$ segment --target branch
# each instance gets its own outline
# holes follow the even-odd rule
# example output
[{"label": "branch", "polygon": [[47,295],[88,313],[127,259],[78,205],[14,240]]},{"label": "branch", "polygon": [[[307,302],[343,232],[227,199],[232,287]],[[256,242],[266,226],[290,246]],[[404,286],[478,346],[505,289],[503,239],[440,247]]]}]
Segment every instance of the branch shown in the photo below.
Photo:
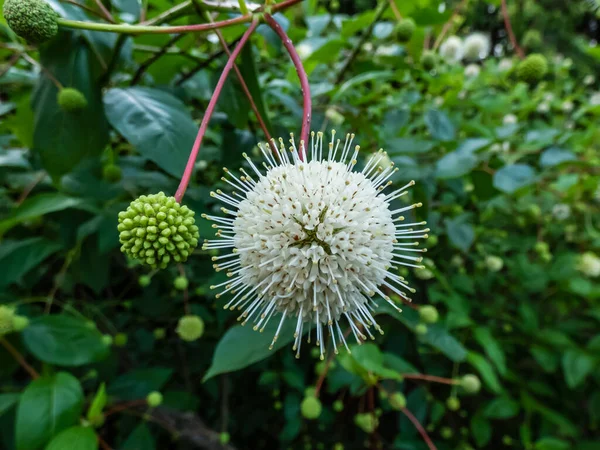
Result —
[{"label": "branch", "polygon": [[508,35],[511,43],[515,49],[516,52],[520,59],[523,59],[525,56],[524,52],[519,45],[512,29],[511,23],[506,4],[506,0],[501,0],[501,8],[505,26]]},{"label": "branch", "polygon": [[426,444],[427,444],[430,450],[437,450],[436,446],[433,443],[429,437],[426,431],[417,419],[407,408],[403,408],[402,411],[413,424],[417,430],[418,430]]},{"label": "branch", "polygon": [[0,343],[15,359],[22,367],[22,368],[28,372],[32,379],[36,379],[39,378],[39,374],[33,367],[29,365],[19,351],[7,340],[3,337],[0,337]]},{"label": "branch", "polygon": [[405,379],[417,379],[427,381],[435,382],[444,384],[455,385],[461,383],[458,381],[453,379],[423,374],[400,374]]},{"label": "branch", "polygon": [[440,34],[437,38],[433,46],[433,50],[437,50],[451,26],[453,22],[455,17],[459,12],[468,0],[462,0],[455,8],[449,19],[445,23]]},{"label": "branch", "polygon": [[142,63],[136,72],[131,82],[131,86],[137,84],[140,80],[145,71],[155,62],[161,57],[166,54],[171,46],[184,36],[184,34],[179,34],[174,36],[158,51],[152,56]]}]

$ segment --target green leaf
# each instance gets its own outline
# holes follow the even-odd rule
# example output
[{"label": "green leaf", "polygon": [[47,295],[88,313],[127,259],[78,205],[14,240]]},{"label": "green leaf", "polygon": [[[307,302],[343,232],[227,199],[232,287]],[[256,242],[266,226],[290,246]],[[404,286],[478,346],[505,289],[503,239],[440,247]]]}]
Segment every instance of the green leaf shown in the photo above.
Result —
[{"label": "green leaf", "polygon": [[388,141],[386,149],[390,155],[401,154],[407,154],[426,153],[434,148],[434,142],[415,138],[395,138]]},{"label": "green leaf", "polygon": [[455,139],[456,131],[454,126],[447,115],[443,112],[435,109],[430,109],[425,113],[424,120],[432,137],[438,140],[445,141],[450,141]]},{"label": "green leaf", "polygon": [[138,87],[114,88],[107,91],[104,97],[104,103],[108,119],[111,125],[131,143],[146,158],[155,163],[168,173],[179,178],[182,174],[190,151],[194,142],[198,129],[186,107],[180,100],[168,93],[157,89]]},{"label": "green leaf", "polygon": [[151,434],[147,424],[142,422],[137,426],[120,448],[120,450],[153,450],[156,448],[154,439]]},{"label": "green leaf", "polygon": [[46,446],[45,450],[98,450],[98,440],[94,431],[90,427],[74,426],[62,432],[52,439],[52,441]]},{"label": "green leaf", "polygon": [[76,424],[82,412],[84,398],[82,389],[78,380],[70,374],[65,372],[60,372],[50,376],[45,376],[31,382],[23,392],[19,401],[15,429],[17,450],[32,450],[39,449],[60,432]]},{"label": "green leaf", "polygon": [[353,346],[351,356],[361,367],[367,371],[386,379],[393,379],[400,380],[401,378],[399,373],[391,369],[384,367],[384,356],[376,345],[372,343],[365,343],[365,344]]},{"label": "green leaf", "polygon": [[96,418],[102,414],[103,410],[107,403],[107,396],[105,387],[105,383],[101,383],[89,407],[87,414],[87,419],[91,421]]},{"label": "green leaf", "polygon": [[506,419],[511,418],[517,415],[520,408],[519,403],[512,399],[508,397],[500,397],[493,400],[484,408],[483,412],[484,416],[490,419]]},{"label": "green leaf", "polygon": [[335,102],[342,98],[344,94],[359,85],[368,82],[372,82],[376,81],[380,82],[394,77],[394,73],[390,71],[375,71],[371,72],[362,73],[350,79],[342,84],[339,89],[334,95],[331,102]]},{"label": "green leaf", "polygon": [[446,220],[446,230],[451,244],[464,252],[468,250],[472,244],[475,238],[475,231],[472,225],[468,221],[470,217],[467,213],[454,218]]},{"label": "green leaf", "polygon": [[510,165],[507,165],[499,169],[494,175],[494,182],[493,180],[494,187],[501,191],[509,194],[514,192],[523,187],[530,185],[535,181],[535,172],[533,168],[526,164],[514,164]]},{"label": "green leaf", "polygon": [[12,408],[18,401],[21,395],[17,393],[5,393],[0,395],[0,417],[6,412]]},{"label": "green leaf", "polygon": [[562,365],[565,378],[567,384],[570,388],[574,388],[581,384],[592,371],[596,365],[596,361],[591,356],[584,352],[576,349],[569,349],[564,354],[562,360]]},{"label": "green leaf", "polygon": [[108,141],[108,126],[102,106],[101,87],[98,82],[99,71],[94,68],[94,56],[87,44],[72,33],[62,33],[40,49],[41,64],[65,86],[77,89],[84,95],[88,103],[87,107],[80,112],[66,112],[59,107],[57,101],[58,89],[49,77],[41,76],[33,94],[32,103],[35,115],[34,149],[39,153],[44,167],[51,176],[56,179],[70,171],[84,159],[99,156]]},{"label": "green leaf", "polygon": [[540,158],[540,167],[552,167],[560,164],[564,162],[576,160],[575,156],[572,152],[555,147],[551,147],[543,152]]},{"label": "green leaf", "polygon": [[481,413],[477,413],[471,418],[470,427],[473,438],[478,448],[484,448],[489,442],[492,436],[492,429],[490,421],[485,418]]},{"label": "green leaf", "polygon": [[82,206],[83,200],[71,197],[58,193],[45,193],[34,196],[28,199],[15,209],[9,217],[0,222],[0,236],[4,233],[21,222],[39,217],[51,213],[74,207]]},{"label": "green leaf", "polygon": [[173,370],[168,368],[158,367],[152,368],[140,369],[129,372],[122,375],[109,384],[107,391],[109,395],[118,397],[122,400],[129,400],[144,399],[151,391],[160,391],[171,377]]},{"label": "green leaf", "polygon": [[484,356],[478,353],[470,351],[466,358],[469,363],[479,372],[484,382],[490,390],[496,393],[500,393],[502,390],[500,383],[494,370],[490,363],[488,362]]},{"label": "green leaf", "polygon": [[504,352],[501,346],[491,333],[490,329],[486,327],[479,327],[474,330],[474,336],[478,343],[483,347],[485,352],[488,357],[494,364],[499,373],[503,376],[505,375],[507,370],[506,365],[506,360]]},{"label": "green leaf", "polygon": [[568,450],[572,448],[570,442],[556,438],[550,437],[545,437],[535,442],[534,446],[534,450]]},{"label": "green leaf", "polygon": [[62,246],[57,242],[53,242],[41,237],[35,237],[19,241],[3,241],[0,247],[0,265],[3,269],[0,273],[0,289],[12,283],[17,282],[28,272],[49,256],[59,250]]},{"label": "green leaf", "polygon": [[443,156],[436,164],[436,178],[447,179],[460,177],[470,172],[478,163],[478,159],[475,153],[478,150],[490,144],[491,140],[483,138],[477,138],[473,139],[468,139],[462,142],[457,149]]},{"label": "green leaf", "polygon": [[63,315],[48,315],[33,319],[30,324],[23,332],[23,340],[29,351],[42,361],[61,366],[79,366],[99,361],[107,356],[109,349],[102,341],[102,336],[93,323],[74,317]]}]

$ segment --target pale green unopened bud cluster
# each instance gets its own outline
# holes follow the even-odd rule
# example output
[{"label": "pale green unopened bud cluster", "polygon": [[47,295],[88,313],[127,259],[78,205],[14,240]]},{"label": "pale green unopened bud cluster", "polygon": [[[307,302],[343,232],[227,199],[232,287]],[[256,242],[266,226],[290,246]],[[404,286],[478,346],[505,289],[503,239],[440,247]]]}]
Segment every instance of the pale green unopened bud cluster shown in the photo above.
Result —
[{"label": "pale green unopened bud cluster", "polygon": [[30,42],[35,43],[41,43],[50,39],[56,35],[58,31],[58,25],[57,21],[58,15],[44,0],[5,0],[3,10],[3,14],[9,26],[16,34]]},{"label": "pale green unopened bud cluster", "polygon": [[548,71],[548,64],[546,58],[540,54],[532,54],[520,62],[517,68],[517,76],[520,80],[530,84],[533,84],[539,81],[545,76]]},{"label": "pale green unopened bud cluster", "polygon": [[119,223],[118,228],[120,241],[122,245],[121,250],[129,256],[142,262],[154,268],[165,268],[171,261],[184,262],[197,246],[199,235],[198,228],[195,224],[194,212],[187,207],[179,204],[174,197],[167,197],[162,191],[157,194],[142,196],[132,202],[126,211],[119,212]]},{"label": "pale green unopened bud cluster", "polygon": [[4,305],[0,305],[0,336],[2,336],[13,332],[17,332],[21,331],[29,325],[29,321],[27,317],[23,316],[16,315],[14,308]]},{"label": "pale green unopened bud cluster", "polygon": [[204,329],[204,324],[203,320],[199,316],[191,315],[187,315],[180,318],[176,330],[176,332],[182,340],[192,342],[198,339],[203,335]]}]

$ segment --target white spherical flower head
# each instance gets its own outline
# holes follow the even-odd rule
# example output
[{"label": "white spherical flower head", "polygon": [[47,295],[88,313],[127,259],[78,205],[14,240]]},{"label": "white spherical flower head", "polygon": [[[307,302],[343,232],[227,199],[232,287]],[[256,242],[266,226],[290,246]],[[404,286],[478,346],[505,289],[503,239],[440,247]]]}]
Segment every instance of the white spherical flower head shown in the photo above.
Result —
[{"label": "white spherical flower head", "polygon": [[465,67],[464,73],[467,78],[472,78],[477,77],[480,73],[480,67],[476,64],[470,64]]},{"label": "white spherical flower head", "polygon": [[466,59],[474,61],[486,58],[489,54],[491,45],[489,37],[483,33],[473,33],[466,37],[464,41],[464,56]]},{"label": "white spherical flower head", "polygon": [[464,54],[463,41],[459,37],[455,36],[450,36],[444,41],[440,47],[440,55],[448,62],[454,63],[458,62],[462,60]]},{"label": "white spherical flower head", "polygon": [[513,63],[512,59],[506,58],[504,58],[500,60],[498,67],[499,71],[503,72],[507,72],[508,71],[513,67]]},{"label": "white spherical flower head", "polygon": [[518,117],[517,119],[516,115],[509,113],[510,114],[506,114],[503,118],[503,124],[505,125],[509,125],[516,124],[518,121]]},{"label": "white spherical flower head", "polygon": [[353,146],[354,135],[347,135],[343,145],[333,131],[331,141],[324,148],[323,133],[312,133],[310,155],[306,154],[303,142],[298,151],[292,137],[289,152],[281,139],[266,146],[258,145],[265,159],[262,170],[244,154],[253,175],[242,169],[239,178],[226,169],[228,177],[222,179],[235,189],[230,195],[219,190],[210,194],[225,203],[227,207],[222,209],[229,217],[203,216],[216,222],[218,239],[205,241],[204,249],[233,249],[231,253],[214,258],[216,271],[225,270],[231,279],[215,287],[222,288],[217,298],[226,293],[234,294],[224,308],[244,310],[238,320],[255,322],[254,329],[262,331],[273,316],[280,315],[271,347],[276,341],[287,318],[295,322],[294,347],[299,357],[302,336],[308,328],[308,343],[313,328],[316,332],[316,342],[323,358],[327,330],[337,353],[338,345],[348,346],[338,321],[346,319],[358,343],[373,335],[371,329],[382,331],[372,314],[377,305],[372,298],[377,294],[399,310],[387,293],[394,293],[408,301],[407,292],[415,292],[397,272],[399,266],[422,267],[418,240],[427,238],[425,222],[404,224],[401,214],[422,205],[395,207],[396,199],[405,195],[414,182],[387,193],[382,192],[392,183],[389,179],[396,170],[391,162],[382,168],[386,155],[382,150],[367,160],[363,170],[354,171],[360,146]]}]

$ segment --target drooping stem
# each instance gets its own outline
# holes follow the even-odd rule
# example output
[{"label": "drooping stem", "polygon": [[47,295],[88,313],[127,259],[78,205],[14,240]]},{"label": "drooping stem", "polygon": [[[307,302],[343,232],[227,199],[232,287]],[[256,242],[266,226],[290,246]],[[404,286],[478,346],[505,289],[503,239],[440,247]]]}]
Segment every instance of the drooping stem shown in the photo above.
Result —
[{"label": "drooping stem", "polygon": [[241,13],[244,14],[248,14],[248,8],[246,5],[245,0],[238,0],[239,5]]},{"label": "drooping stem", "polygon": [[403,408],[401,411],[405,414],[407,418],[411,421],[420,434],[430,450],[437,450],[437,448],[431,440],[428,435],[426,431],[418,420],[407,408]]},{"label": "drooping stem", "polygon": [[[299,78],[303,96],[303,116],[301,132],[301,144],[308,145],[308,138],[310,130],[312,104],[311,103],[310,85],[309,84],[307,75],[300,58],[291,40],[281,26],[275,21],[271,15],[265,14],[265,20],[267,23],[280,38],[284,46],[288,52],[296,69]],[[302,157],[302,152],[300,152],[300,157]]]},{"label": "drooping stem", "polygon": [[204,115],[195,141],[193,146],[180,183],[175,195],[176,202],[181,202],[189,183],[197,156],[209,123],[228,75],[234,64],[235,60],[258,25],[258,20],[254,19],[234,49],[229,58],[217,83]]},{"label": "drooping stem", "polygon": [[113,17],[109,11],[104,5],[101,0],[95,0],[95,2],[99,9],[102,13],[108,22],[115,23],[115,21]]},{"label": "drooping stem", "polygon": [[524,52],[518,43],[512,28],[509,15],[507,9],[506,0],[501,0],[501,8],[505,26],[508,35],[511,43],[520,59],[523,59],[525,56]]},{"label": "drooping stem", "polygon": [[458,380],[430,375],[422,374],[402,374],[403,379],[416,379],[433,382],[452,385],[458,384],[460,383]]},{"label": "drooping stem", "polygon": [[437,50],[453,23],[455,18],[459,12],[467,2],[469,0],[462,0],[455,8],[452,13],[450,17],[446,22],[443,27],[441,32],[434,43],[433,50]]},{"label": "drooping stem", "polygon": [[25,361],[24,357],[21,354],[10,342],[3,337],[0,337],[0,343],[16,360],[24,369],[28,372],[32,379],[36,379],[39,378],[39,373]]}]

